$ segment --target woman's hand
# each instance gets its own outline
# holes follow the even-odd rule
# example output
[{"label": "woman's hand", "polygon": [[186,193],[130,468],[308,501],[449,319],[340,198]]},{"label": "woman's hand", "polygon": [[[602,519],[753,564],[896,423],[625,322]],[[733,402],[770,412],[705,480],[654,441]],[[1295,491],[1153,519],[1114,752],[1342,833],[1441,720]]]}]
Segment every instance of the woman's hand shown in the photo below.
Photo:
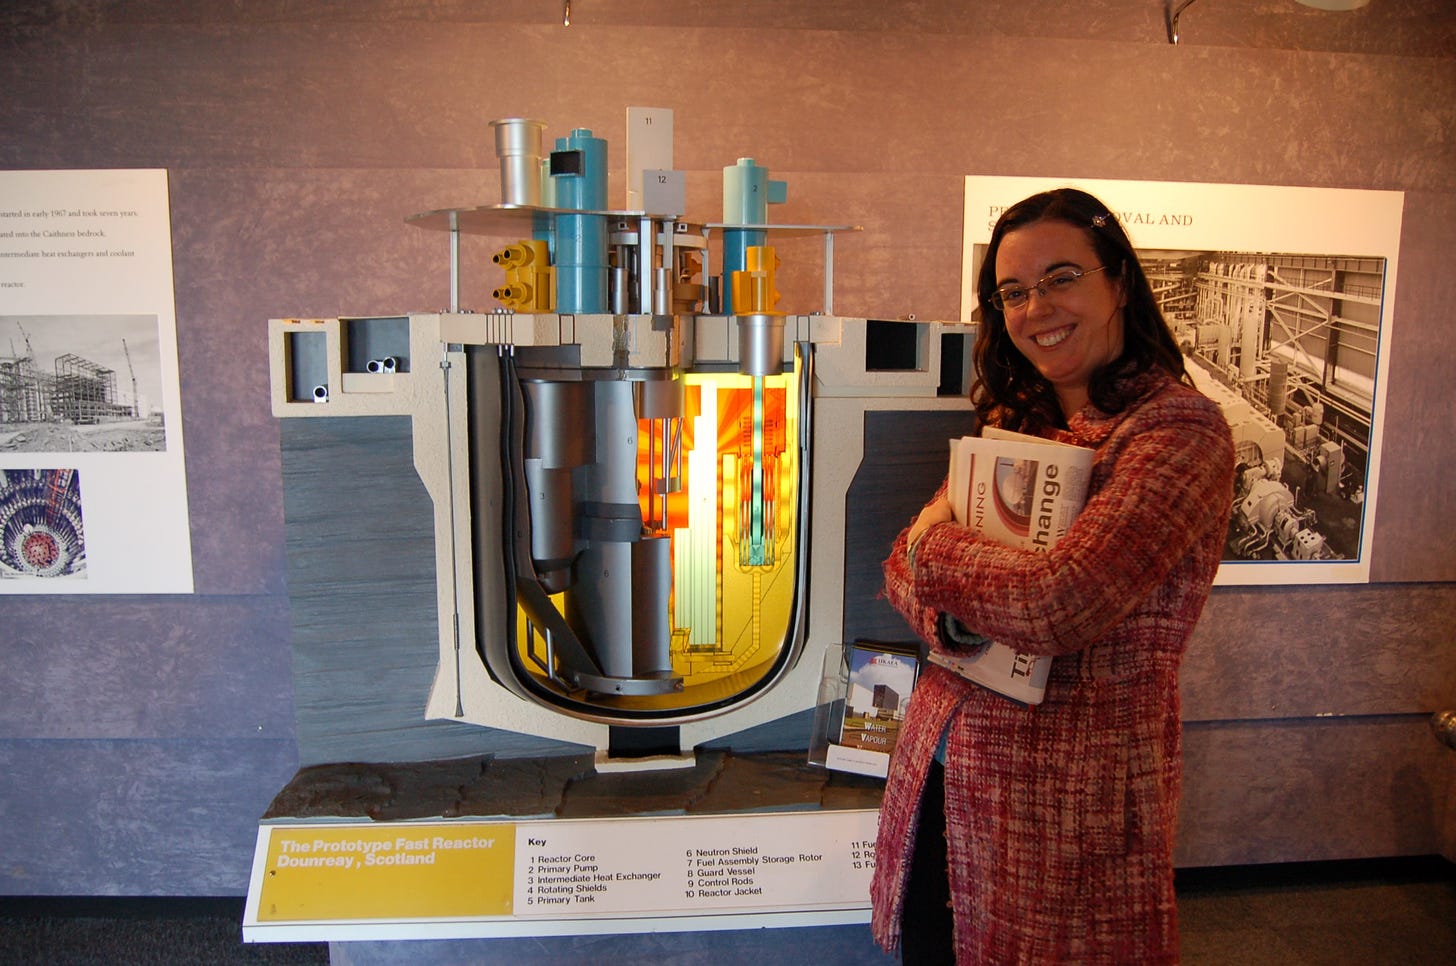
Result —
[{"label": "woman's hand", "polygon": [[937,524],[952,521],[954,517],[951,506],[947,498],[942,495],[923,509],[910,529],[907,538],[907,545],[913,546],[921,534],[930,527]]}]

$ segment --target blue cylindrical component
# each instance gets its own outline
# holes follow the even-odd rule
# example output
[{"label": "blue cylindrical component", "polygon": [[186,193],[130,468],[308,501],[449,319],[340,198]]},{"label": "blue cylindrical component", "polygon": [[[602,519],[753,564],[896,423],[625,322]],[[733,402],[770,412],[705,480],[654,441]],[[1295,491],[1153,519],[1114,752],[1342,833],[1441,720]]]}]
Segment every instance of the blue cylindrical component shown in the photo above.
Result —
[{"label": "blue cylindrical component", "polygon": [[555,181],[555,207],[581,211],[600,211],[606,208],[607,186],[607,141],[594,137],[589,129],[572,129],[570,135],[556,140],[556,153],[579,152],[580,157],[568,163],[554,157],[551,173]]},{"label": "blue cylindrical component", "polygon": [[605,216],[588,214],[574,215],[557,215],[555,223],[557,263],[556,270],[557,292],[557,311],[566,314],[589,313],[604,313],[608,311],[607,266],[606,261],[607,225]]},{"label": "blue cylindrical component", "polygon": [[[735,165],[723,168],[723,222],[729,224],[767,224],[767,208],[769,201],[768,170],[757,165],[753,158],[740,158]],[[732,277],[734,272],[746,270],[746,252],[749,246],[760,246],[766,243],[766,232],[734,229],[724,229],[723,246],[722,300],[724,314],[734,314],[735,309],[732,303]]]},{"label": "blue cylindrical component", "polygon": [[723,168],[723,219],[724,223],[759,224],[766,222],[769,199],[768,170],[760,166],[751,158],[739,158],[735,165]]},{"label": "blue cylindrical component", "polygon": [[[556,220],[556,256],[557,311],[563,313],[604,313],[608,310],[607,219],[604,214],[557,215]],[[558,138],[551,160],[551,177],[555,207],[571,211],[598,212],[605,210],[607,193],[606,140],[594,137],[588,129],[574,129],[567,138]]]}]

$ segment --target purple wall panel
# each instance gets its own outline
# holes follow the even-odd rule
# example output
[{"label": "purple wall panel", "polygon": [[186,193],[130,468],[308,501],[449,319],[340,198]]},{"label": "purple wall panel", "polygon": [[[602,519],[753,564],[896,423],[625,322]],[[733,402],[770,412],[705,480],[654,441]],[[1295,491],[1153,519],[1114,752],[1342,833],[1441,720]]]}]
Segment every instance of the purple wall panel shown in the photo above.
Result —
[{"label": "purple wall panel", "polygon": [[1185,731],[1185,780],[1175,861],[1180,866],[1234,865],[1429,854],[1438,851],[1444,814],[1452,807],[1449,752],[1435,744],[1423,720],[1393,716],[1248,723],[1194,724]]},{"label": "purple wall panel", "polygon": [[1334,715],[1429,714],[1456,703],[1456,671],[1451,630],[1456,624],[1456,589],[1447,583],[1403,586],[1216,588],[1193,635],[1180,678],[1185,722],[1301,718]]},{"label": "purple wall panel", "polygon": [[294,703],[288,646],[289,626],[287,602],[276,597],[97,596],[61,603],[55,598],[0,598],[5,640],[0,649],[0,678],[5,681],[5,700],[0,703],[0,733],[10,739],[112,739],[182,741],[203,737],[231,740],[289,740],[293,734]]},{"label": "purple wall panel", "polygon": [[165,741],[97,740],[0,740],[0,771],[11,778],[11,790],[0,802],[0,850],[7,858],[0,872],[0,893],[16,895],[201,896],[241,895],[246,889],[259,818],[274,795],[297,769],[296,755],[290,740],[229,740],[212,736]]}]

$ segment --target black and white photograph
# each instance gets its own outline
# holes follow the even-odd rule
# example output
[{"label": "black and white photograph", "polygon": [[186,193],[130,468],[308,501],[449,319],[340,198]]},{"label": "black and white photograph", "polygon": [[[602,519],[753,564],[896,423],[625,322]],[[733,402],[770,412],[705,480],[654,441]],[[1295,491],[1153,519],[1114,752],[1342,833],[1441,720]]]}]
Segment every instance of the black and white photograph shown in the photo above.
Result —
[{"label": "black and white photograph", "polygon": [[1283,253],[1140,251],[1144,266],[1199,389],[1221,403],[1232,426],[1236,424],[1237,470],[1234,508],[1225,561],[1349,561],[1361,558],[1362,519],[1371,461],[1371,429],[1385,270],[1384,258]]},{"label": "black and white photograph", "polygon": [[[1378,481],[1384,378],[1403,200],[1398,192],[1237,185],[1069,180],[1088,185],[1110,204],[1136,246],[1158,302],[1184,353],[1188,373],[1201,392],[1219,403],[1234,435],[1238,461],[1232,515],[1218,584],[1355,583],[1367,581]],[[1014,200],[1029,192],[1065,182],[1042,179],[969,177],[967,183],[962,315],[974,319],[974,276],[1002,198]]]},{"label": "black and white photograph", "polygon": [[157,321],[155,316],[0,316],[0,452],[27,453],[165,451],[166,445]]}]

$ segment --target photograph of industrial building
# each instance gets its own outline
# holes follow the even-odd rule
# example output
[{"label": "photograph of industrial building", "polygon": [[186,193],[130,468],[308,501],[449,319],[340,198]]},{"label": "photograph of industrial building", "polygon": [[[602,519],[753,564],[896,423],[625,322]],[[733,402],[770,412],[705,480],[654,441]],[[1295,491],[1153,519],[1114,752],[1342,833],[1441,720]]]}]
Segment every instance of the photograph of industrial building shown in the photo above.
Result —
[{"label": "photograph of industrial building", "polygon": [[75,469],[0,469],[0,579],[86,577],[86,554],[80,495],[80,475]]},{"label": "photograph of industrial building", "polygon": [[0,452],[128,452],[165,451],[166,441],[157,317],[152,315],[118,316],[0,316]]},{"label": "photograph of industrial building", "polygon": [[847,647],[848,681],[843,726],[838,741],[843,746],[887,753],[893,750],[917,677],[917,663],[914,656],[874,645],[859,643]]},{"label": "photograph of industrial building", "polygon": [[1384,258],[1278,253],[1141,251],[1141,257],[1161,307],[1182,346],[1198,387],[1221,404],[1234,432],[1237,449],[1235,500],[1225,561],[1350,561],[1360,558],[1367,483],[1372,466],[1372,428],[1386,263]]}]

